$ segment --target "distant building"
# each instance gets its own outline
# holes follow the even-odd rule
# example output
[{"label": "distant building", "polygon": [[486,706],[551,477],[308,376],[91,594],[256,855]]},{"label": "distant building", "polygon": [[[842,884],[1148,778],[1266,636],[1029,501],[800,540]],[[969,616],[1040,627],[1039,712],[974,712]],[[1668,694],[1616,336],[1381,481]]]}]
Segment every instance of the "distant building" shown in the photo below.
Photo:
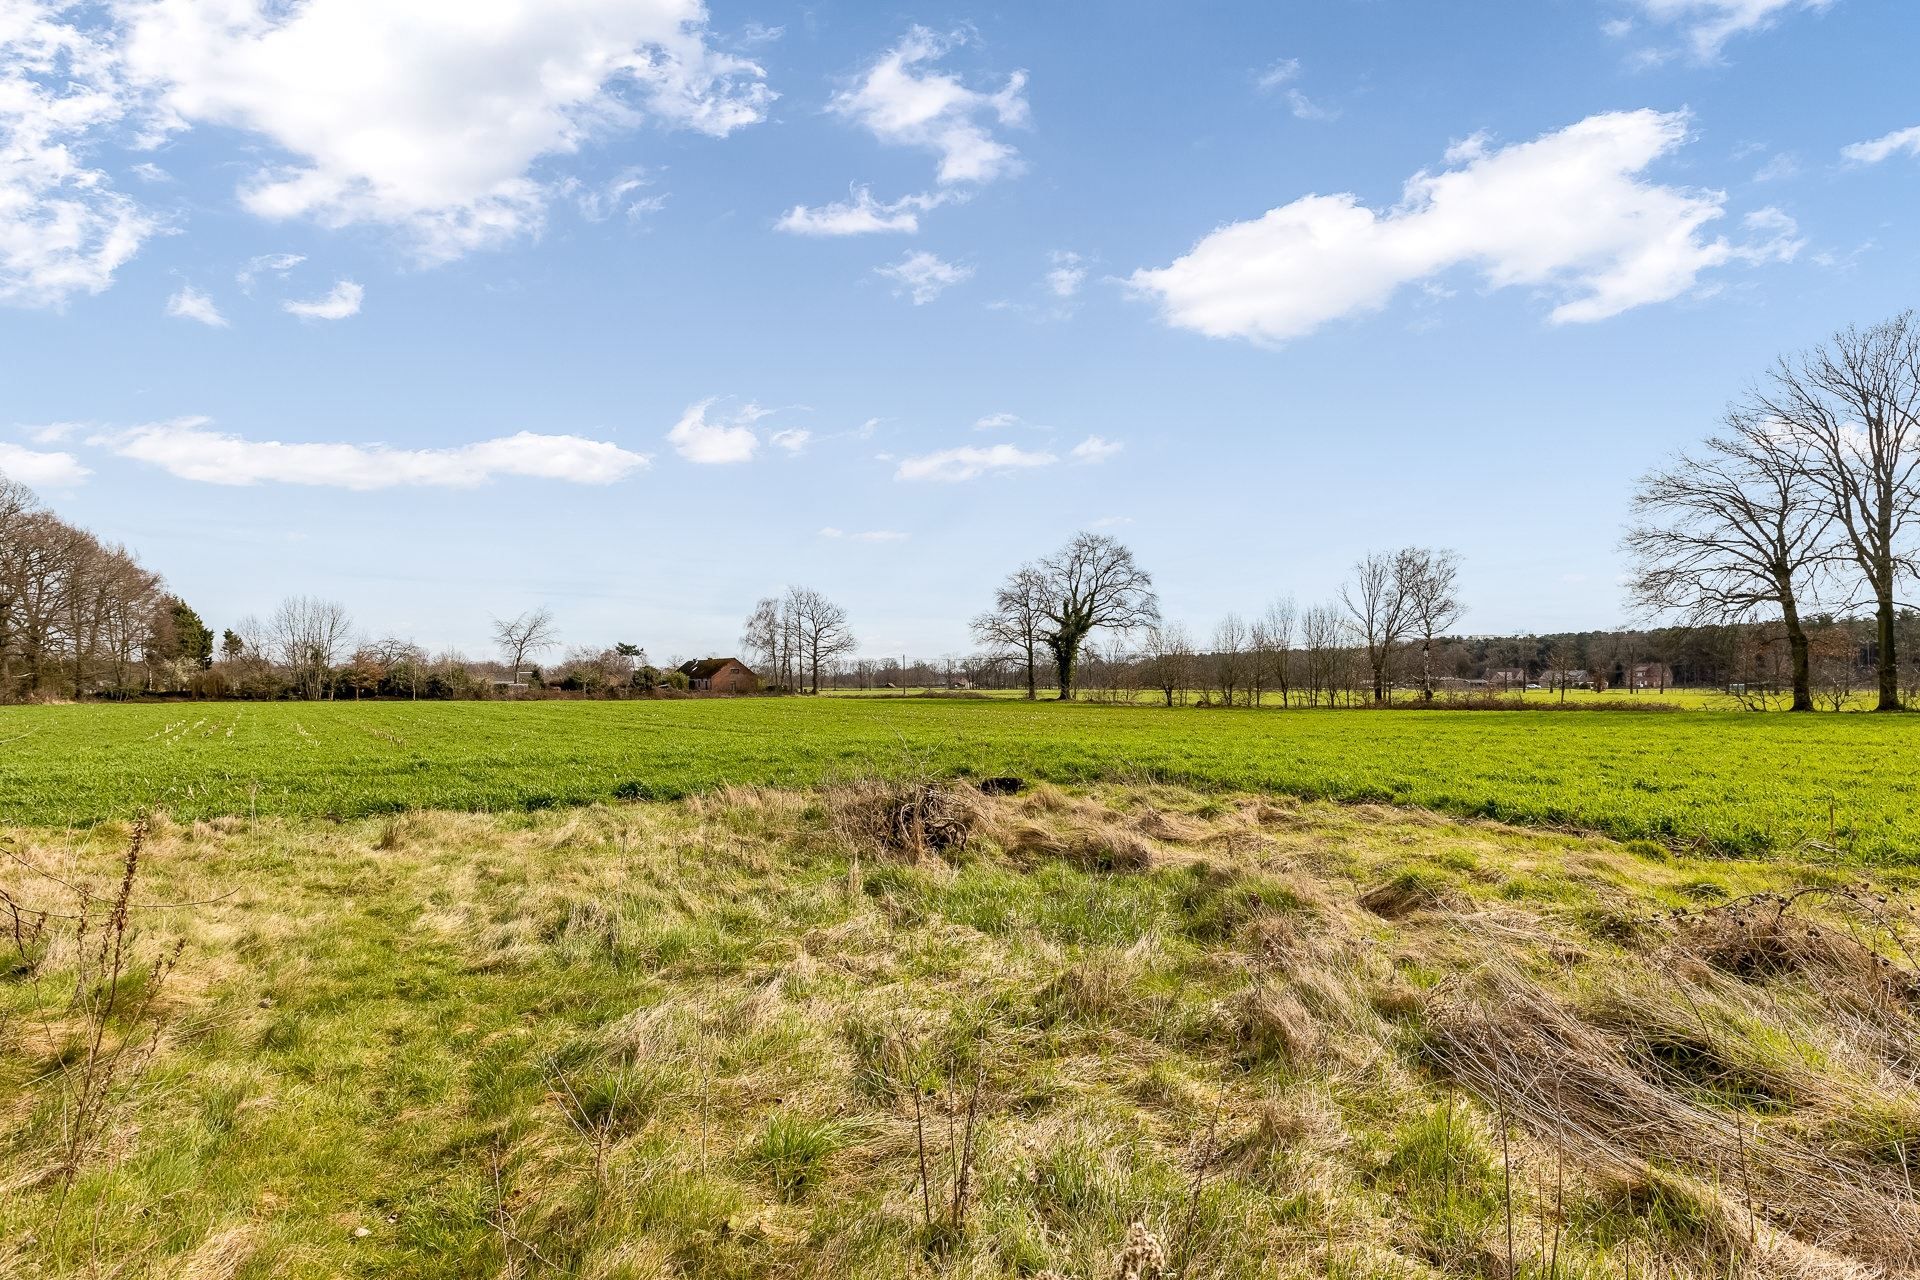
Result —
[{"label": "distant building", "polygon": [[1524,689],[1527,684],[1527,674],[1524,669],[1500,669],[1489,671],[1485,682],[1488,686],[1505,689]]},{"label": "distant building", "polygon": [[685,662],[677,669],[688,678],[690,690],[723,693],[752,693],[760,690],[760,681],[757,675],[736,658],[710,658]]},{"label": "distant building", "polygon": [[1651,689],[1664,690],[1672,686],[1672,670],[1667,665],[1659,663],[1642,663],[1631,666],[1627,673],[1627,686],[1632,689]]}]

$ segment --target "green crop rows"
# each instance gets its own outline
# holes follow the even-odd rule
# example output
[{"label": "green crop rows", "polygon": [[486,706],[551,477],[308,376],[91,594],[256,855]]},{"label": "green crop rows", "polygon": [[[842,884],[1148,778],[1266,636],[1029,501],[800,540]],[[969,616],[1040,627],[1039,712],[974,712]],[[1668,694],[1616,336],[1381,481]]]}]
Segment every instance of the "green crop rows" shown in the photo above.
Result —
[{"label": "green crop rows", "polygon": [[917,768],[971,776],[1007,773],[1059,782],[1137,778],[1396,804],[1759,855],[1815,842],[1860,861],[1920,861],[1920,814],[1914,806],[1920,723],[1904,717],[1750,715],[1711,713],[1230,712],[935,700],[758,699],[603,703],[339,703],[86,706],[0,709],[0,824],[85,825],[159,806],[180,820],[239,814],[349,817],[406,808],[521,809],[632,797],[671,797],[725,783],[800,787],[858,774]]}]

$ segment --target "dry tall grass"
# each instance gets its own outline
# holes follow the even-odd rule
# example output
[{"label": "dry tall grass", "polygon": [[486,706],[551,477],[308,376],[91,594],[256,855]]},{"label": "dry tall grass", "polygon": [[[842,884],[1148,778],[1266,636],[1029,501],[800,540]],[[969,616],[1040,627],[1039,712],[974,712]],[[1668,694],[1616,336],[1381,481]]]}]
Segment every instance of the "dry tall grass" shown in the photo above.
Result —
[{"label": "dry tall grass", "polygon": [[[1914,1272],[1920,1095],[1911,917],[1893,878],[1854,883],[1818,869],[1685,858],[1417,813],[1202,795],[1167,786],[991,788],[910,779],[848,783],[816,794],[729,788],[688,799],[506,817],[421,813],[348,824],[154,823],[140,854],[122,955],[19,937],[0,989],[0,1271],[30,1276],[472,1275],[1195,1278],[1494,1275],[1574,1277],[1882,1276]],[[110,972],[142,973],[189,943],[165,989],[166,1034],[122,1004],[101,1044],[137,1045],[62,1194],[61,1063]],[[110,904],[127,875],[123,829],[15,833],[19,856]]]}]

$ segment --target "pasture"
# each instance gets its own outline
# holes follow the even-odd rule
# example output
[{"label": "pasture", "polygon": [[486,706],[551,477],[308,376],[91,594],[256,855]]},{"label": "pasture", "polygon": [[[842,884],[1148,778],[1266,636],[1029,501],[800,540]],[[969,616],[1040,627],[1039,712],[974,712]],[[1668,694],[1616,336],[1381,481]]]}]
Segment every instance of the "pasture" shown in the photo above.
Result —
[{"label": "pasture", "polygon": [[[1432,1280],[1493,1275],[1559,1280],[1896,1277],[1920,1262],[1911,1152],[1920,1148],[1920,1095],[1912,1079],[1916,927],[1894,874],[1713,858],[1396,810],[1133,784],[1033,788],[1016,797],[871,782],[810,792],[750,790],[533,813],[153,822],[144,829],[125,967],[108,907],[123,881],[129,826],[1,831],[12,898],[59,914],[0,946],[0,1275],[211,1280],[305,1280],[339,1276],[1041,1280]],[[931,848],[880,821],[916,796],[939,799],[946,834]]]},{"label": "pasture", "polygon": [[1066,784],[1135,779],[1351,802],[1381,802],[1737,855],[1806,854],[1889,864],[1920,859],[1915,760],[1920,725],[1901,717],[1599,712],[1231,711],[1036,704],[1001,699],[824,698],[634,702],[193,704],[0,708],[0,823],[79,827],[159,809],[182,821],[231,815],[351,818],[412,809],[512,812],[626,799],[671,799],[730,785],[806,788],[844,778],[906,773],[969,777],[1005,774]]}]

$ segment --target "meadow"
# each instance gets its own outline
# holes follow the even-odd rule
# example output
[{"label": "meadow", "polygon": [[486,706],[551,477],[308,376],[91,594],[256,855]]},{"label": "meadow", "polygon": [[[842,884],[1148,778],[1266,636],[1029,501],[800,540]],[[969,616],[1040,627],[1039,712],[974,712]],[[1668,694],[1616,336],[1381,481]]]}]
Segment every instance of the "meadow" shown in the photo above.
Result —
[{"label": "meadow", "polygon": [[0,938],[0,1275],[208,1280],[577,1276],[606,1280],[1116,1280],[1449,1280],[1453,1277],[1892,1280],[1919,1265],[1920,1094],[1910,1069],[1920,991],[1911,874],[1696,856],[1398,809],[1116,783],[987,797],[969,788],[866,782],[800,792],[726,786],[687,798],[513,814],[410,813],[345,821],[246,817],[140,827],[136,880],[127,873],[131,825],[0,831],[0,888],[54,916]]},{"label": "meadow", "polygon": [[1232,711],[1038,704],[1000,699],[826,698],[622,702],[198,704],[0,708],[0,823],[80,827],[160,808],[179,821],[238,815],[345,819],[411,809],[520,811],[625,799],[672,799],[729,785],[805,788],[846,778],[907,772],[973,778],[1005,774],[1065,784],[1132,778],[1350,802],[1381,802],[1736,855],[1806,854],[1885,864],[1920,858],[1920,775],[1914,767],[1920,724],[1898,717],[1603,712]]}]

